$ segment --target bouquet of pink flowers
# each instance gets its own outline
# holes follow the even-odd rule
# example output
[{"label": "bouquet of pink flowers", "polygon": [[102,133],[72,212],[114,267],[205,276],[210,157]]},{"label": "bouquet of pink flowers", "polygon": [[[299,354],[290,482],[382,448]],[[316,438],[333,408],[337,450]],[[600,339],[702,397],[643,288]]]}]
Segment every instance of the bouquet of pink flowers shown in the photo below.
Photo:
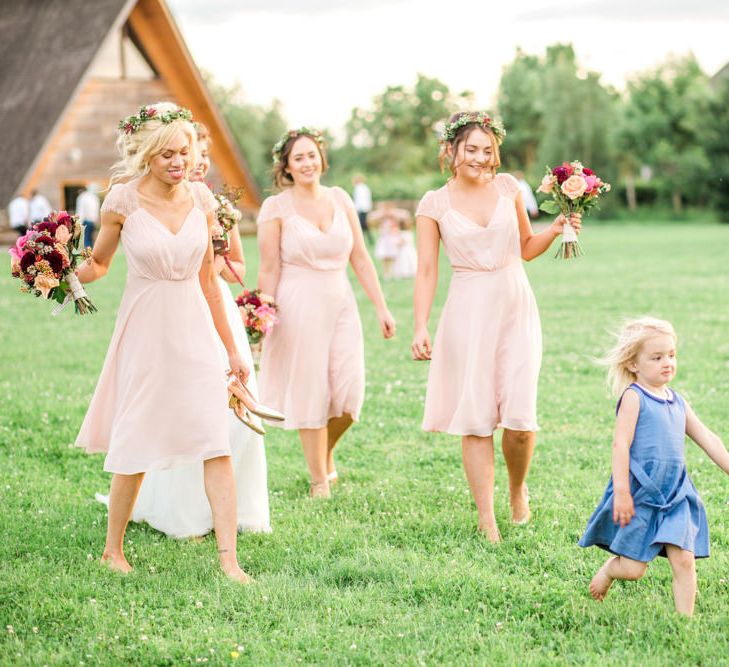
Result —
[{"label": "bouquet of pink flowers", "polygon": [[278,307],[272,299],[262,294],[259,288],[251,291],[246,290],[236,298],[236,302],[241,312],[248,337],[251,344],[258,344],[270,332],[278,321],[276,314]]},{"label": "bouquet of pink flowers", "polygon": [[236,223],[240,221],[242,214],[235,206],[243,191],[242,188],[230,189],[224,186],[220,192],[214,193],[218,205],[216,209],[216,216],[217,222],[212,229],[212,237],[215,254],[227,255],[230,249],[229,244],[229,233],[234,227]]},{"label": "bouquet of pink flowers", "polygon": [[[603,181],[591,170],[578,161],[573,161],[554,168],[548,167],[537,192],[551,194],[551,198],[542,202],[539,208],[549,214],[561,213],[566,217],[574,213],[581,214],[596,206],[600,195],[609,191],[611,186]],[[563,239],[556,256],[566,259],[577,257],[583,253],[575,231],[569,223],[565,223],[563,230]]]},{"label": "bouquet of pink flowers", "polygon": [[52,299],[61,304],[52,311],[54,315],[58,314],[69,301],[74,300],[76,314],[94,313],[97,309],[88,298],[75,272],[80,259],[85,259],[88,255],[87,250],[79,248],[83,229],[77,217],[69,215],[66,211],[53,211],[39,223],[34,224],[26,234],[18,239],[14,247],[10,248],[12,276],[22,281],[21,291],[46,299]]}]

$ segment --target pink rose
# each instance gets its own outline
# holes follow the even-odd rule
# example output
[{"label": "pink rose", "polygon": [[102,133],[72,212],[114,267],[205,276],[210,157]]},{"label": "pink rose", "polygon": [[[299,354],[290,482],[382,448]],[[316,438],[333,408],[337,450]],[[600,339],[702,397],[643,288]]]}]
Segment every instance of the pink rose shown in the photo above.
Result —
[{"label": "pink rose", "polygon": [[551,192],[553,188],[554,184],[554,177],[549,175],[545,175],[542,180],[540,185],[536,191],[547,194]]},{"label": "pink rose", "polygon": [[48,276],[44,274],[41,274],[35,277],[34,285],[42,294],[44,298],[48,298],[50,291],[59,285],[59,282],[56,278]]},{"label": "pink rose", "polygon": [[223,237],[223,230],[222,226],[215,222],[211,227],[211,234],[213,239],[219,239]]},{"label": "pink rose", "polygon": [[55,240],[64,245],[68,242],[71,237],[71,233],[68,228],[65,224],[60,224],[57,228],[55,232]]},{"label": "pink rose", "polygon": [[569,198],[573,200],[578,198],[584,194],[587,188],[587,184],[583,176],[573,175],[562,183],[561,188],[562,192]]},{"label": "pink rose", "polygon": [[594,190],[598,184],[598,178],[593,174],[585,175],[584,179],[587,185],[586,191],[590,192]]}]

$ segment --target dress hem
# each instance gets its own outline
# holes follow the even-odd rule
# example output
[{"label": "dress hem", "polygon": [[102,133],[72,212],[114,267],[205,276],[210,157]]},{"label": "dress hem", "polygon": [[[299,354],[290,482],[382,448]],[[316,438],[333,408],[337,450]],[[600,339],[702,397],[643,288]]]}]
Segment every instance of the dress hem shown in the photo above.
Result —
[{"label": "dress hem", "polygon": [[685,549],[680,545],[669,542],[654,543],[657,545],[659,544],[664,546],[656,555],[648,560],[626,553],[621,553],[612,549],[607,545],[595,542],[591,542],[588,544],[584,544],[578,541],[578,546],[585,548],[595,546],[614,555],[619,556],[644,563],[649,563],[659,557],[667,558],[665,552],[665,545],[675,546],[680,549],[688,551],[693,554],[695,559],[710,558],[710,553],[702,554],[697,554],[690,549]]},{"label": "dress hem", "polygon": [[223,449],[213,450],[197,454],[179,457],[168,457],[150,464],[133,466],[126,466],[127,469],[111,469],[119,467],[113,463],[108,461],[108,455],[104,465],[104,471],[116,474],[124,474],[129,475],[150,472],[156,470],[164,470],[182,466],[197,462],[203,462],[210,459],[222,457],[231,456],[231,448]]},{"label": "dress hem", "polygon": [[523,425],[515,426],[511,426],[505,423],[498,423],[490,429],[476,429],[466,432],[448,427],[442,428],[432,425],[426,425],[424,422],[421,427],[423,431],[430,432],[445,433],[450,435],[459,436],[491,437],[497,429],[504,429],[527,432],[538,432],[541,428],[537,425],[533,428],[523,428]]},{"label": "dress hem", "polygon": [[292,424],[288,421],[280,422],[276,422],[264,420],[267,426],[277,427],[283,430],[315,429],[324,428],[328,425],[329,420],[341,417],[348,414],[352,419],[353,423],[359,423],[359,412],[355,413],[347,410],[343,410],[338,414],[333,414],[327,417],[323,423],[319,421],[313,422],[307,422],[300,424]]}]

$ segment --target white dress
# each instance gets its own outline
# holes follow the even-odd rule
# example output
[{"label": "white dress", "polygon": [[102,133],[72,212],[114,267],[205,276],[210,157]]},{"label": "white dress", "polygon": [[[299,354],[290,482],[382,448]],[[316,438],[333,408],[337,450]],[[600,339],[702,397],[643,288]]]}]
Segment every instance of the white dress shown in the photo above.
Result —
[{"label": "white dress", "polygon": [[413,233],[409,230],[401,231],[401,240],[397,256],[392,268],[392,277],[400,279],[414,277],[417,270],[417,253],[414,242]]},{"label": "white dress", "polygon": [[[204,535],[212,531],[213,525],[212,513],[204,488],[203,463],[197,462],[171,469],[149,471],[145,476],[131,517],[134,522],[145,522],[172,538],[184,538]],[[237,496],[237,523],[239,531],[271,532],[267,483],[267,467],[263,438],[244,425],[228,409],[229,433]],[[256,396],[258,392],[251,351],[239,310],[226,282],[218,277],[228,321],[242,357],[251,371],[247,385]],[[221,354],[227,363],[227,353],[219,340]],[[108,502],[107,497],[99,496],[99,500]]]}]

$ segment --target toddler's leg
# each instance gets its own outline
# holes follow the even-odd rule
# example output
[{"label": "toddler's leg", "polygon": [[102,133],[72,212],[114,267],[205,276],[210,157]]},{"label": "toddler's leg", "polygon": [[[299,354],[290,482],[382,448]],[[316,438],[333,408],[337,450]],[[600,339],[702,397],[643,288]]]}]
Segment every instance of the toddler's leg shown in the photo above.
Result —
[{"label": "toddler's leg", "polygon": [[613,556],[607,560],[594,576],[590,584],[589,589],[591,595],[595,600],[602,601],[607,594],[612,584],[616,579],[627,580],[638,580],[644,575],[647,569],[647,563],[634,560],[621,556]]},{"label": "toddler's leg", "polygon": [[673,572],[673,581],[672,586],[676,612],[689,616],[693,615],[696,592],[697,588],[695,562],[695,557],[693,553],[672,545],[666,545],[667,556]]}]

